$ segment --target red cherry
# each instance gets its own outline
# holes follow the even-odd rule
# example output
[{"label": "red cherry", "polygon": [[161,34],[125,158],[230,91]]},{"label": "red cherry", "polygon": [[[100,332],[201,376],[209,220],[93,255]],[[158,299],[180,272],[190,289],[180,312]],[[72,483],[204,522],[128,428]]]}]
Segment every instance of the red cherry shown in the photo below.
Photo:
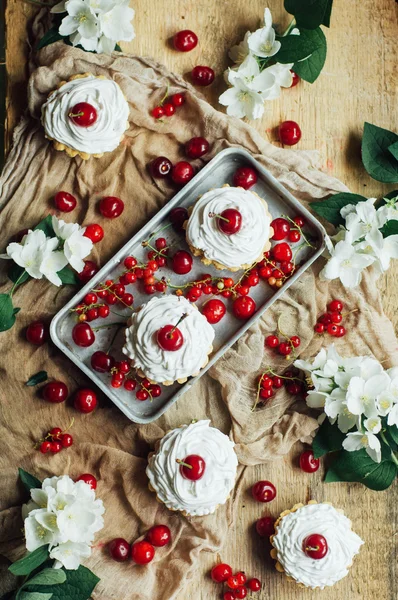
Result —
[{"label": "red cherry", "polygon": [[85,265],[82,271],[79,273],[77,275],[80,281],[85,284],[86,283],[97,273],[99,269],[98,265],[94,262],[90,260],[86,260],[84,261]]},{"label": "red cherry", "polygon": [[192,137],[185,145],[185,152],[187,156],[192,159],[196,159],[201,157],[206,154],[209,150],[209,142],[205,138],[201,137]]},{"label": "red cherry", "polygon": [[223,210],[217,220],[218,227],[221,231],[227,235],[231,235],[238,232],[241,228],[242,222],[242,215],[238,210],[231,208]]},{"label": "red cherry", "polygon": [[169,102],[166,102],[163,107],[164,113],[167,116],[172,116],[175,112],[176,109],[173,103]]},{"label": "red cherry", "polygon": [[234,594],[235,594],[235,598],[239,600],[242,599],[246,598],[247,594],[247,590],[244,586],[236,588]]},{"label": "red cherry", "polygon": [[335,335],[335,337],[342,337],[346,335],[346,331],[345,327],[340,325],[339,327],[338,325],[338,330]]},{"label": "red cherry", "polygon": [[275,530],[275,526],[274,525],[275,521],[271,516],[267,516],[259,519],[256,523],[256,531],[260,537],[269,537],[274,534]]},{"label": "red cherry", "polygon": [[60,441],[54,441],[50,442],[50,451],[53,453],[59,453],[62,449],[62,445]]},{"label": "red cherry", "polygon": [[64,382],[58,381],[53,381],[46,384],[42,389],[42,397],[47,401],[53,403],[60,403],[65,401],[68,395],[68,388]]},{"label": "red cherry", "polygon": [[111,556],[115,561],[120,562],[124,562],[129,558],[131,550],[131,546],[125,539],[121,538],[116,538],[108,543],[108,549]]},{"label": "red cherry", "polygon": [[202,478],[205,472],[206,464],[203,458],[198,455],[193,454],[188,456],[182,460],[177,460],[178,463],[180,463],[180,472],[183,477],[192,481],[196,481]]},{"label": "red cherry", "polygon": [[209,323],[212,324],[218,323],[222,319],[226,312],[226,308],[224,303],[218,299],[210,299],[203,305],[201,310],[203,315],[204,315]]},{"label": "red cherry", "polygon": [[298,242],[300,240],[301,236],[300,232],[297,230],[291,230],[288,235],[288,238],[289,242],[294,243]]},{"label": "red cherry", "polygon": [[61,436],[60,441],[62,445],[63,448],[67,448],[73,445],[73,436],[68,433],[66,433]]},{"label": "red cherry", "polygon": [[109,196],[102,198],[99,204],[99,209],[102,215],[106,218],[113,219],[119,217],[122,213],[124,209],[124,202],[117,197]]},{"label": "red cherry", "polygon": [[55,206],[59,211],[64,212],[70,212],[74,210],[77,204],[76,198],[72,194],[62,191],[60,191],[55,194],[54,199]]},{"label": "red cherry", "polygon": [[250,579],[247,583],[247,586],[250,591],[257,592],[261,590],[261,581],[256,578],[252,578],[254,579]]},{"label": "red cherry", "polygon": [[177,232],[181,232],[183,224],[189,217],[187,209],[183,207],[176,207],[171,210],[168,216],[174,228]]},{"label": "red cherry", "polygon": [[288,393],[292,395],[296,395],[302,392],[302,387],[300,383],[293,381],[286,383],[286,389]]},{"label": "red cherry", "polygon": [[96,108],[90,104],[86,102],[81,102],[74,105],[68,115],[71,120],[77,125],[81,127],[88,127],[92,125],[96,122],[98,117]]},{"label": "red cherry", "polygon": [[234,592],[230,591],[226,591],[223,595],[223,600],[236,600],[236,597]]},{"label": "red cherry", "polygon": [[177,274],[186,274],[190,272],[192,268],[193,260],[191,255],[189,252],[182,250],[178,250],[174,255],[172,259],[172,265],[173,271]]},{"label": "red cherry", "polygon": [[309,557],[313,559],[317,560],[321,559],[325,557],[328,551],[328,544],[326,538],[322,535],[315,533],[306,537],[303,542],[303,552]]},{"label": "red cherry", "polygon": [[200,86],[207,86],[212,84],[215,78],[215,74],[213,69],[207,66],[197,66],[193,68],[191,73],[191,77],[194,84]]},{"label": "red cherry", "polygon": [[291,261],[292,257],[292,251],[289,245],[285,242],[282,242],[275,245],[272,250],[272,254],[274,258],[277,262],[287,261]]},{"label": "red cherry", "polygon": [[75,344],[81,347],[89,347],[94,343],[95,339],[95,335],[92,329],[88,323],[83,322],[81,323],[77,323],[74,327],[72,331],[72,337]]},{"label": "red cherry", "polygon": [[328,310],[332,312],[340,312],[342,311],[344,307],[343,303],[339,300],[336,299],[336,300],[331,301],[328,305]]},{"label": "red cherry", "polygon": [[314,327],[314,331],[319,334],[323,334],[325,330],[325,328],[324,324],[319,322]]},{"label": "red cherry", "polygon": [[251,187],[256,183],[258,178],[256,170],[251,167],[245,166],[237,168],[233,176],[233,185],[236,187],[241,187],[247,190]]},{"label": "red cherry", "polygon": [[300,456],[299,463],[300,461],[300,467],[303,471],[307,473],[311,473],[315,472],[319,469],[320,463],[319,459],[315,458],[312,450],[308,450],[303,452]]},{"label": "red cherry", "polygon": [[155,554],[155,550],[152,544],[144,540],[139,542],[134,543],[131,548],[131,557],[133,561],[137,564],[142,565],[147,564],[153,560]]},{"label": "red cherry", "polygon": [[146,540],[156,547],[161,547],[167,545],[171,540],[171,533],[169,527],[162,525],[155,525],[147,532],[146,536]]},{"label": "red cherry", "polygon": [[224,563],[220,563],[213,567],[211,571],[211,577],[214,582],[218,583],[222,583],[226,581],[231,575],[232,577],[232,570],[230,566],[228,564]]},{"label": "red cherry", "polygon": [[48,330],[46,325],[41,321],[35,321],[30,323],[26,330],[26,338],[29,343],[39,346],[43,344],[47,340],[48,336]]},{"label": "red cherry", "polygon": [[78,481],[83,481],[91,487],[94,491],[97,487],[97,480],[92,474],[86,473],[81,475],[76,479],[76,483]]},{"label": "red cherry", "polygon": [[84,388],[77,391],[74,398],[74,407],[78,410],[83,413],[90,413],[96,408],[97,404],[97,397],[94,391],[89,389]]},{"label": "red cherry", "polygon": [[291,70],[292,76],[292,82],[291,87],[295,87],[299,82],[301,79],[295,72]]},{"label": "red cherry", "polygon": [[172,95],[170,99],[174,105],[174,106],[178,107],[182,106],[185,102],[185,95],[182,93],[177,93],[173,95]]},{"label": "red cherry", "polygon": [[290,224],[286,219],[282,218],[276,218],[271,222],[271,226],[273,229],[274,233],[271,239],[278,241],[285,239],[288,235],[290,231]]},{"label": "red cherry", "polygon": [[196,47],[198,43],[198,37],[193,31],[189,30],[183,30],[176,33],[173,38],[173,44],[175,49],[182,52],[186,52],[190,51]]},{"label": "red cherry", "polygon": [[296,348],[300,346],[301,342],[300,338],[297,336],[292,336],[290,339],[290,341],[294,348]]},{"label": "red cherry", "polygon": [[155,119],[159,119],[163,117],[164,115],[164,110],[162,106],[157,106],[152,109],[151,114]]},{"label": "red cherry", "polygon": [[236,576],[234,575],[233,575],[229,577],[226,582],[227,585],[230,589],[235,590],[239,587],[239,582]]},{"label": "red cherry", "polygon": [[158,178],[163,178],[167,176],[170,172],[172,168],[172,164],[168,157],[160,156],[153,160],[150,166],[151,172],[153,177]]},{"label": "red cherry", "polygon": [[91,224],[87,226],[86,226],[84,234],[84,236],[88,238],[95,244],[99,242],[103,239],[104,235],[104,232],[102,227],[98,224]]},{"label": "red cherry", "polygon": [[113,366],[115,362],[113,357],[102,351],[96,351],[91,358],[91,365],[94,370],[101,373],[109,372]]},{"label": "red cherry", "polygon": [[178,161],[172,168],[171,173],[171,177],[173,182],[179,185],[184,185],[190,181],[194,175],[194,170],[191,164],[185,161]]},{"label": "red cherry", "polygon": [[177,351],[182,347],[184,340],[182,333],[178,328],[170,324],[165,326],[158,330],[157,335],[157,343],[163,350],[168,351]]},{"label": "red cherry", "polygon": [[245,320],[252,316],[256,310],[256,303],[251,297],[247,296],[240,296],[234,300],[232,308],[234,314],[237,319]]},{"label": "red cherry", "polygon": [[282,144],[291,146],[297,144],[300,140],[302,135],[301,130],[299,126],[296,122],[292,121],[284,121],[279,127],[279,138]]},{"label": "red cherry", "polygon": [[253,498],[259,502],[263,502],[263,503],[272,501],[276,496],[276,488],[271,482],[267,481],[258,481],[252,488],[252,492]]},{"label": "red cherry", "polygon": [[276,348],[279,344],[279,340],[277,336],[275,335],[270,335],[266,338],[265,343],[269,348]]}]

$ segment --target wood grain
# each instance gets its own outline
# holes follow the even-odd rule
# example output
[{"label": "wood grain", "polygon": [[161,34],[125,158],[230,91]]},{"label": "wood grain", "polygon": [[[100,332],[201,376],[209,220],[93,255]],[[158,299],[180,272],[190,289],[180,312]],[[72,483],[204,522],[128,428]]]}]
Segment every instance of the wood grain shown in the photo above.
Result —
[{"label": "wood grain", "polygon": [[[319,150],[321,168],[345,182],[352,191],[369,196],[381,196],[391,189],[369,178],[362,167],[360,157],[360,140],[364,120],[395,130],[398,122],[397,55],[396,50],[398,10],[395,0],[335,0],[331,28],[327,33],[329,50],[326,66],[319,80],[313,85],[303,83],[293,89],[284,91],[280,99],[269,103],[264,118],[252,124],[265,138],[278,145],[274,128],[284,119],[298,120],[304,136],[297,148]],[[314,597],[314,593],[291,584],[273,570],[268,545],[257,537],[253,529],[254,522],[262,514],[274,515],[298,502],[312,498],[332,501],[335,506],[343,508],[353,521],[355,530],[366,542],[348,577],[333,588],[322,593],[323,600],[362,600],[377,597],[383,600],[396,600],[398,596],[397,563],[397,516],[396,487],[382,493],[371,492],[358,485],[322,484],[322,474],[304,475],[296,465],[300,447],[284,459],[246,470],[245,478],[247,490],[258,479],[269,479],[277,485],[278,495],[269,507],[256,504],[247,492],[237,506],[235,527],[231,530],[221,557],[233,566],[261,579],[265,587],[258,599],[306,600]],[[203,93],[216,108],[218,95],[226,88],[221,74],[228,65],[227,50],[242,38],[246,30],[256,28],[263,14],[264,1],[256,0],[134,0],[136,37],[130,44],[122,44],[124,51],[154,57],[176,72],[186,74],[197,64],[210,65],[219,75],[217,82]],[[36,9],[20,0],[7,0],[7,55],[8,89],[7,139],[9,143],[13,128],[26,104],[26,26]],[[221,590],[204,575],[215,562],[216,556],[204,554],[194,579],[176,600],[206,600],[219,597]],[[398,289],[398,268],[397,263],[380,282],[384,307],[395,328],[398,324],[396,301]],[[194,29],[201,42],[194,51],[185,55],[174,51],[169,41],[174,32],[187,28]],[[289,16],[283,11],[283,0],[267,0],[275,21],[283,28],[289,23]]]}]

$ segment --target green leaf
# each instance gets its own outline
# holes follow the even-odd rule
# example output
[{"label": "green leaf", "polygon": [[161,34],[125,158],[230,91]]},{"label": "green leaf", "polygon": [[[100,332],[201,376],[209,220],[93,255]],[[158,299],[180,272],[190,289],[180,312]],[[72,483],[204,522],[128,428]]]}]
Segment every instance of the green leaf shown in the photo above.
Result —
[{"label": "green leaf", "polygon": [[[29,575],[33,571],[45,562],[48,558],[49,554],[48,545],[46,545],[38,548],[31,553],[29,553],[25,556],[11,565],[8,570],[12,573],[17,576],[25,575]],[[41,487],[41,483],[37,480],[39,485],[31,486],[29,489],[33,487]],[[22,479],[21,472],[19,468],[21,480]],[[27,475],[32,478],[32,475],[26,474]]]},{"label": "green leaf", "polygon": [[13,314],[15,315],[19,313],[21,309],[22,308],[16,307],[13,309]]},{"label": "green leaf", "polygon": [[26,586],[36,585],[45,586],[63,584],[66,580],[66,572],[62,569],[56,569],[48,568],[43,570],[36,574],[33,578],[26,582]]},{"label": "green leaf", "polygon": [[388,237],[392,235],[398,235],[398,221],[396,220],[390,220],[385,223],[385,224],[380,230],[384,238]]},{"label": "green leaf", "polygon": [[52,224],[52,215],[48,215],[34,227],[34,230],[42,230],[48,238],[49,237],[55,237],[55,233]]},{"label": "green leaf", "polygon": [[0,294],[0,332],[8,330],[14,325],[16,318],[15,319],[14,309],[11,296],[8,294]]},{"label": "green leaf", "polygon": [[28,591],[21,591],[18,595],[18,600],[50,600],[54,594],[50,593],[30,592]]},{"label": "green leaf", "polygon": [[318,430],[312,444],[312,448],[315,458],[319,458],[330,452],[341,450],[343,440],[345,439],[345,435],[339,430],[336,424],[332,425],[327,417]]},{"label": "green leaf", "polygon": [[331,5],[330,0],[285,0],[284,5],[286,11],[294,15],[298,28],[314,29],[330,19]]},{"label": "green leaf", "polygon": [[63,285],[77,285],[79,282],[77,275],[72,269],[67,266],[57,273],[61,280]]},{"label": "green leaf", "polygon": [[327,6],[322,24],[329,28],[330,26],[331,14],[333,6],[333,0],[329,0],[328,2],[328,6]]},{"label": "green leaf", "polygon": [[394,425],[395,426],[389,426],[387,430],[387,431],[395,443],[398,444],[398,427]]},{"label": "green leaf", "polygon": [[394,183],[398,182],[398,162],[388,149],[398,141],[398,134],[365,122],[362,143],[362,158],[364,166],[369,175],[376,180],[386,183]]},{"label": "green leaf", "polygon": [[39,371],[39,372],[30,377],[28,381],[24,384],[27,386],[34,386],[47,380],[48,379],[48,375],[46,371]]},{"label": "green leaf", "polygon": [[341,215],[340,212],[342,208],[349,204],[355,205],[360,202],[367,201],[365,197],[360,195],[343,192],[336,194],[325,200],[313,202],[310,205],[311,209],[329,222],[336,226],[344,224],[345,221]]},{"label": "green leaf", "polygon": [[114,50],[120,52],[122,52],[122,49],[119,44],[116,44]]},{"label": "green leaf", "polygon": [[28,588],[33,590],[31,591],[51,592],[53,595],[51,600],[88,600],[100,579],[88,569],[80,565],[77,570],[66,570],[62,569],[66,576],[65,582],[59,585],[47,586],[37,586],[33,585]]},{"label": "green leaf", "polygon": [[285,64],[292,63],[306,59],[319,48],[319,36],[316,32],[302,29],[304,30],[300,30],[300,35],[290,35],[278,38],[281,44],[281,47],[277,53],[273,58],[278,62]]},{"label": "green leaf", "polygon": [[[21,468],[18,469],[20,479],[27,491],[30,491],[31,489],[40,488],[42,487],[42,482],[34,476],[30,474]],[[42,549],[46,547],[43,546],[34,551],[37,552],[40,550],[44,552]],[[47,554],[48,556],[48,551]]]},{"label": "green leaf", "polygon": [[374,462],[368,455],[364,449],[358,451],[350,452],[343,450],[339,452],[336,459],[329,469],[325,479],[326,482],[336,482],[340,481],[351,482],[358,482],[373,490],[378,491],[386,489],[390,486],[397,475],[397,467],[393,461],[386,458],[384,453],[380,463]]},{"label": "green leaf", "polygon": [[395,143],[388,147],[389,152],[393,155],[393,156],[398,162],[398,142],[395,142]]},{"label": "green leaf", "polygon": [[58,27],[52,27],[52,28],[48,30],[38,43],[37,47],[37,51],[44,47],[50,44],[61,40],[65,38],[61,35],[60,35],[58,31]]},{"label": "green leaf", "polygon": [[312,43],[317,45],[310,56],[305,60],[294,63],[292,70],[304,80],[313,84],[320,74],[324,66],[327,53],[327,45],[326,38],[323,32],[320,28],[311,31],[302,29],[299,37],[303,38],[307,38],[311,37]]},{"label": "green leaf", "polygon": [[30,275],[26,272],[24,268],[20,266],[13,262],[11,266],[8,271],[8,275],[9,279],[15,283],[18,281],[20,285],[21,284],[25,282],[29,279],[30,279]]}]

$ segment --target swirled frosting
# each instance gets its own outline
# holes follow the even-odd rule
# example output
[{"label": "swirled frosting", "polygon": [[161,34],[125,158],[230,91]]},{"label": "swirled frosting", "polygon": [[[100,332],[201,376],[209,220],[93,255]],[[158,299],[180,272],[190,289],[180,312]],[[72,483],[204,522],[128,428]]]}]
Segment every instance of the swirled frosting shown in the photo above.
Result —
[{"label": "swirled frosting", "polygon": [[[305,505],[296,511],[288,514],[281,519],[272,542],[277,552],[277,559],[287,574],[298,582],[310,588],[322,588],[333,585],[348,574],[348,568],[352,565],[353,557],[358,553],[363,541],[351,528],[351,521],[331,505],[325,503]],[[328,551],[325,557],[319,560],[308,557],[303,550],[303,543],[306,537],[314,533],[321,534],[327,539]]]},{"label": "swirled frosting", "polygon": [[[214,330],[207,320],[186,298],[173,295],[154,297],[137,312],[132,315],[130,327],[126,330],[126,341],[122,351],[132,360],[135,368],[141,369],[147,378],[160,383],[173,381],[186,378],[196,373],[204,366],[214,338]],[[183,314],[188,314],[178,326],[183,336],[183,343],[180,349],[175,351],[165,351],[157,344],[157,331],[166,325],[176,325]]]},{"label": "swirled frosting", "polygon": [[[234,444],[227,436],[217,429],[210,426],[210,420],[201,420],[189,425],[184,425],[169,432],[162,438],[158,451],[150,457],[146,471],[152,488],[156,491],[158,497],[169,509],[183,511],[193,516],[201,516],[213,513],[219,505],[226,502],[234,486],[238,462],[234,449]],[[206,465],[203,477],[196,481],[187,480],[181,473],[177,459],[182,460],[192,454],[199,454],[204,460]]]},{"label": "swirled frosting", "polygon": [[[75,79],[66,83],[52,93],[42,107],[42,123],[47,137],[77,151],[92,154],[98,154],[114,150],[119,144],[122,136],[128,126],[129,106],[120,88],[116,82],[110,79],[101,79],[90,75],[86,77]],[[76,124],[68,116],[74,106],[81,102],[86,102],[92,105],[97,111],[97,119],[94,124],[88,127],[83,127]]]},{"label": "swirled frosting", "polygon": [[[262,255],[263,249],[270,237],[270,226],[271,220],[265,202],[256,195],[242,188],[230,187],[221,187],[207,192],[196,201],[186,227],[186,235],[188,243],[197,249],[202,251],[205,258],[219,263],[228,268],[238,268],[244,265],[253,263]],[[224,234],[218,227],[218,218],[209,216],[209,213],[219,215],[225,210],[232,208],[238,210],[242,216],[242,224],[239,231],[231,235]]]}]

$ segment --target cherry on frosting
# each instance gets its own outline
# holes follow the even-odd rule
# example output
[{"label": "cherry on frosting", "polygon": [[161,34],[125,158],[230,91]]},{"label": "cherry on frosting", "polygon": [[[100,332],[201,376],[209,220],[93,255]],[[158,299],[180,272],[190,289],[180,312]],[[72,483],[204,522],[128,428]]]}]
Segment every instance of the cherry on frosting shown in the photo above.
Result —
[{"label": "cherry on frosting", "polygon": [[242,223],[242,216],[240,212],[236,209],[232,208],[228,208],[223,211],[218,217],[218,226],[221,231],[227,235],[231,235],[237,233],[241,229]]},{"label": "cherry on frosting", "polygon": [[71,110],[68,115],[71,120],[77,125],[83,127],[88,127],[94,124],[98,117],[96,108],[90,104],[86,102],[80,102],[73,106]]},{"label": "cherry on frosting", "polygon": [[202,478],[204,474],[206,466],[205,460],[199,455],[192,454],[183,459],[184,460],[177,459],[177,462],[180,466],[180,472],[184,478],[188,479],[192,481],[196,481]]},{"label": "cherry on frosting", "polygon": [[328,551],[328,544],[326,538],[320,534],[314,533],[306,537],[303,542],[303,550],[306,555],[311,558],[317,560],[321,559],[325,557]]},{"label": "cherry on frosting", "polygon": [[164,350],[169,351],[176,351],[180,349],[184,342],[184,338],[180,329],[176,326],[169,324],[159,329],[157,333],[157,342],[160,347]]}]

